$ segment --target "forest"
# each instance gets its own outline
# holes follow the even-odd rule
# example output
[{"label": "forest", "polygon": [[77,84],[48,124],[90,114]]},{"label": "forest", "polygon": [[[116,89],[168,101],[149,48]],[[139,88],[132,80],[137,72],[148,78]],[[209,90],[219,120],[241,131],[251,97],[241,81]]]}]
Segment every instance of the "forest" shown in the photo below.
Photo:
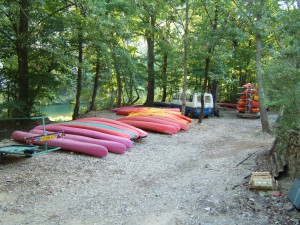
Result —
[{"label": "forest", "polygon": [[273,0],[164,0],[54,0],[50,1],[40,0],[1,0],[0,29],[0,113],[2,118],[30,117],[39,114],[36,106],[41,105],[67,103],[74,104],[73,120],[82,113],[124,105],[142,104],[152,107],[155,101],[169,101],[173,94],[179,91],[207,92],[213,93],[218,102],[229,102],[236,103],[240,87],[247,83],[256,84],[259,93],[262,127],[264,132],[271,132],[265,108],[270,107],[278,111],[280,115],[277,120],[275,135],[282,138],[293,132],[299,134],[300,126],[300,17],[298,0],[277,1]]}]

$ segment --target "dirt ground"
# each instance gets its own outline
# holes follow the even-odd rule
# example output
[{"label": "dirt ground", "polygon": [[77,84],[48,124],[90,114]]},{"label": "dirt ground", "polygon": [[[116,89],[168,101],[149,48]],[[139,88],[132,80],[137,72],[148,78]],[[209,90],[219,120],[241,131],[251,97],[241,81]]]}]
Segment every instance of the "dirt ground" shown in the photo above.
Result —
[{"label": "dirt ground", "polygon": [[[284,177],[278,180],[278,192],[272,191],[257,191],[249,190],[248,183],[251,172],[268,170],[268,162],[267,151],[271,145],[273,140],[272,136],[262,133],[259,119],[245,119],[237,118],[235,110],[220,110],[220,117],[205,119],[202,124],[198,124],[196,118],[188,131],[183,131],[173,136],[151,133],[143,141],[137,142],[124,155],[110,154],[104,158],[99,158],[63,151],[58,151],[39,155],[29,158],[11,155],[5,155],[0,163],[0,224],[6,225],[15,224],[49,224],[80,225],[91,224],[110,225],[114,224],[131,225],[178,225],[185,224],[189,225],[248,224],[300,224],[300,217],[299,210],[294,209],[286,197],[292,181]],[[92,112],[85,116],[96,116],[108,118],[117,118],[114,113],[107,111]],[[269,117],[271,124],[275,121],[276,115],[271,113]],[[5,139],[0,145],[6,145],[13,142]],[[27,130],[33,128],[35,124],[29,124]],[[17,123],[14,129],[18,130]]]}]

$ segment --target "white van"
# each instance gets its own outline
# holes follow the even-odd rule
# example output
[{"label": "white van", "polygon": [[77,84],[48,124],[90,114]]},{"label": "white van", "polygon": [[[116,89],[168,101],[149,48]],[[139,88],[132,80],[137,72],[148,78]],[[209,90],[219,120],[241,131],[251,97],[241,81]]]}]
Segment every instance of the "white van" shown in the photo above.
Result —
[{"label": "white van", "polygon": [[[187,92],[185,98],[185,115],[192,117],[199,116],[201,111],[201,94],[199,93],[193,93]],[[212,116],[213,114],[213,107],[214,107],[212,94],[206,93],[204,95],[204,117]],[[183,109],[182,108],[182,92],[179,92],[174,95],[170,104],[170,107]]]}]

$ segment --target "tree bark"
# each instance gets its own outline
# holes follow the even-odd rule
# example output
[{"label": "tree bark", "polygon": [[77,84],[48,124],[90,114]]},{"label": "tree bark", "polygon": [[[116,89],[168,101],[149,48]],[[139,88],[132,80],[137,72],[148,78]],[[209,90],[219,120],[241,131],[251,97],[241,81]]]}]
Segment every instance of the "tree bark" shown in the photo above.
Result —
[{"label": "tree bark", "polygon": [[[208,87],[209,74],[209,70],[211,59],[211,54],[213,51],[213,46],[210,46],[208,50],[208,52],[209,56],[206,58],[205,62],[204,81],[202,89],[201,98],[201,108],[200,115],[198,121],[198,123],[202,123],[202,120],[204,116],[205,105],[204,100],[204,94],[206,93],[207,85]],[[212,22],[212,28],[214,31],[217,30],[218,26],[219,11],[218,7],[219,9],[218,3],[215,4],[215,9],[214,18]]]},{"label": "tree bark", "polygon": [[117,85],[117,107],[121,106],[122,104],[122,97],[123,89],[122,85],[121,72],[119,66],[119,64],[117,60],[116,51],[116,47],[114,46],[113,45],[111,49],[112,53],[112,56],[116,73]]},{"label": "tree bark", "polygon": [[[204,116],[204,110],[205,106],[204,99],[204,95],[206,91],[208,79],[208,75],[210,63],[211,61],[210,57],[207,57],[205,63],[205,73],[204,82],[202,87],[201,100],[201,109],[198,121],[198,123],[202,123],[202,120]],[[209,53],[211,53],[211,49],[210,48]]]},{"label": "tree bark", "polygon": [[147,53],[148,63],[147,61],[148,75],[147,98],[145,103],[143,104],[146,106],[153,106],[154,102],[154,98],[155,80],[155,74],[154,65],[155,61],[154,46],[154,36],[155,22],[155,18],[154,16],[150,16],[150,24],[151,28],[148,32],[147,30],[147,46],[148,48]]},{"label": "tree bark", "polygon": [[217,80],[213,80],[213,86],[212,90],[213,102],[214,107],[213,110],[214,116],[220,117],[219,116],[219,112],[217,102],[217,94],[218,82]]},{"label": "tree bark", "polygon": [[265,99],[263,83],[262,72],[261,62],[262,58],[262,45],[261,36],[258,31],[258,33],[256,35],[256,46],[257,44],[256,53],[256,72],[258,84],[259,102],[260,115],[262,127],[262,131],[264,132],[271,133],[267,112],[265,105]]},{"label": "tree bark", "polygon": [[78,40],[78,65],[77,78],[77,82],[76,97],[74,110],[72,118],[74,120],[78,118],[79,117],[80,101],[81,94],[82,88],[82,72],[83,54],[83,37],[81,29],[81,27],[79,27]]},{"label": "tree bark", "polygon": [[92,97],[90,105],[89,111],[92,111],[96,109],[95,105],[96,95],[97,97],[97,92],[99,84],[99,80],[101,68],[101,59],[100,59],[101,57],[99,51],[97,54],[96,68],[94,80],[93,91]]},{"label": "tree bark", "polygon": [[18,95],[18,101],[20,102],[22,111],[18,112],[13,112],[13,116],[20,116],[29,117],[31,108],[32,108],[33,102],[30,96],[29,85],[29,69],[28,65],[29,49],[28,45],[29,25],[29,14],[30,0],[21,0],[20,3],[20,7],[19,26],[17,36],[16,45],[18,57],[18,70],[19,74],[18,81],[19,90]]},{"label": "tree bark", "polygon": [[167,93],[167,71],[168,57],[168,53],[164,53],[163,58],[162,74],[163,78],[162,77],[163,81],[163,89],[162,102],[165,102],[166,101]]},{"label": "tree bark", "polygon": [[185,103],[186,93],[186,87],[188,71],[187,66],[188,68],[188,38],[189,32],[188,34],[189,28],[189,17],[188,19],[189,4],[188,0],[185,0],[186,5],[185,12],[185,20],[184,35],[183,39],[184,55],[184,76],[182,90],[183,88],[182,101],[182,107],[181,114],[184,115],[185,115],[186,102]]}]

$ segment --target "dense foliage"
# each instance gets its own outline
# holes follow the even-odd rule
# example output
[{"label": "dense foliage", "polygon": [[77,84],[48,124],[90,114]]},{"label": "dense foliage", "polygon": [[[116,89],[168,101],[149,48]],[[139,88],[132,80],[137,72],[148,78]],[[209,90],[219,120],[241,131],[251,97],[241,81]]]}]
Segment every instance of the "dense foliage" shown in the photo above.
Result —
[{"label": "dense foliage", "polygon": [[248,82],[257,83],[257,41],[259,36],[262,47],[260,72],[264,79],[263,87],[268,104],[284,111],[282,119],[278,126],[285,130],[299,130],[299,53],[299,10],[298,1],[253,0],[244,1],[232,0],[168,0],[164,1],[148,0],[105,0],[101,1],[87,0],[55,0],[51,1],[39,0],[0,0],[0,44],[1,48],[0,59],[2,66],[0,73],[1,115],[5,117],[26,117],[35,114],[37,105],[65,102],[75,102],[74,119],[81,112],[91,110],[140,103],[150,105],[155,101],[168,101],[174,93],[185,88],[192,91],[200,92],[213,90],[213,84],[218,84],[218,101],[236,102],[239,87]]},{"label": "dense foliage", "polygon": [[267,90],[269,98],[269,105],[280,108],[280,114],[276,124],[276,136],[279,138],[281,147],[286,147],[289,141],[290,133],[293,132],[300,135],[300,47],[300,23],[299,18],[300,16],[299,5],[285,5],[286,10],[280,12],[277,16],[278,27],[273,30],[273,38],[277,40],[271,44],[275,45],[270,50],[270,60],[266,60],[265,82],[267,85]]}]

